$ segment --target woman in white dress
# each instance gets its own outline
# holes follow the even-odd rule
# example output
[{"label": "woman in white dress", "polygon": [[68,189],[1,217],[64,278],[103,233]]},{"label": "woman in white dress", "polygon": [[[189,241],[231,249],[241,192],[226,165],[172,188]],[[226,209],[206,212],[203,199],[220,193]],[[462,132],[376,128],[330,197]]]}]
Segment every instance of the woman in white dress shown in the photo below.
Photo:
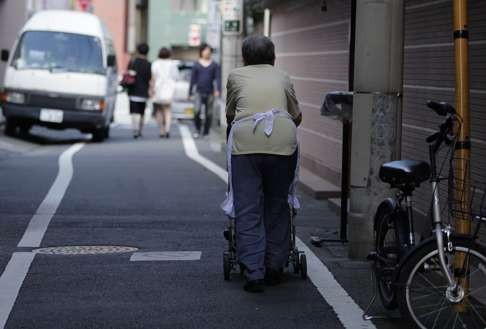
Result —
[{"label": "woman in white dress", "polygon": [[159,52],[158,59],[152,63],[152,75],[154,90],[153,102],[155,117],[160,129],[160,138],[169,138],[172,117],[171,112],[171,105],[175,90],[176,82],[178,78],[178,70],[176,62],[170,59],[171,53],[168,48],[162,47]]}]

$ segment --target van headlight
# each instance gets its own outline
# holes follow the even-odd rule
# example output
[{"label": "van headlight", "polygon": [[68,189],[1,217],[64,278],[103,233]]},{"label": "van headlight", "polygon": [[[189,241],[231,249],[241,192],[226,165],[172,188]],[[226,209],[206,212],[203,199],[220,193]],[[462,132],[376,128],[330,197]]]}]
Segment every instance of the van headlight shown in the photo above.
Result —
[{"label": "van headlight", "polygon": [[25,104],[25,98],[26,100],[25,94],[18,92],[7,91],[5,94],[4,98],[6,102],[10,103],[21,104]]},{"label": "van headlight", "polygon": [[85,98],[87,99],[82,99],[80,103],[80,108],[81,110],[98,111],[103,111],[105,107],[105,101],[102,99],[95,99]]}]

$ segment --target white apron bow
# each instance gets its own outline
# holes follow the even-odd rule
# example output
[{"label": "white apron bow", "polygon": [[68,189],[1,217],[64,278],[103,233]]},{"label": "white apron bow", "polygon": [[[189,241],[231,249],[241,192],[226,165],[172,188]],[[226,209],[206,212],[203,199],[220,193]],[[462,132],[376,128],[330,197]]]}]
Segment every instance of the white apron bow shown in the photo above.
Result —
[{"label": "white apron bow", "polygon": [[[228,137],[227,146],[227,159],[228,181],[228,191],[226,194],[226,198],[221,205],[222,210],[224,211],[226,215],[235,219],[234,199],[233,195],[232,180],[231,160],[233,144],[233,137],[234,129],[244,122],[253,121],[253,134],[260,123],[264,122],[264,132],[267,137],[271,136],[273,131],[274,121],[277,116],[281,116],[286,117],[292,120],[292,118],[288,112],[275,109],[269,110],[271,111],[257,113],[252,116],[241,119],[233,122],[233,124]],[[288,201],[289,205],[294,209],[300,209],[300,203],[296,194],[296,188],[298,180],[300,161],[300,156],[298,153],[297,158],[297,163],[294,176],[294,179],[289,188]],[[299,152],[298,145],[297,146],[297,152]]]}]

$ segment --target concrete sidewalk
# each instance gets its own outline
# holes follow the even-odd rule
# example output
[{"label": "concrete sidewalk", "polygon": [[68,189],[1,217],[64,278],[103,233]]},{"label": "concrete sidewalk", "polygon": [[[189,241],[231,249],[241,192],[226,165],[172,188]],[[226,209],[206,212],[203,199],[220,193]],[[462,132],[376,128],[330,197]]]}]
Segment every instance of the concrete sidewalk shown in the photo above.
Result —
[{"label": "concrete sidewalk", "polygon": [[[297,234],[326,266],[339,283],[359,306],[364,310],[367,308],[373,294],[373,284],[371,276],[371,264],[363,260],[351,260],[348,256],[348,244],[336,242],[324,242],[321,248],[313,246],[310,242],[311,236],[318,236],[330,239],[339,239],[340,218],[327,200],[316,200],[301,192],[301,200],[303,207],[299,213],[296,221],[297,227]],[[378,299],[371,308],[371,315],[387,315],[393,318],[382,320],[373,320],[377,328],[398,328],[402,329],[409,328],[399,317],[398,311],[391,312],[384,309]]]}]

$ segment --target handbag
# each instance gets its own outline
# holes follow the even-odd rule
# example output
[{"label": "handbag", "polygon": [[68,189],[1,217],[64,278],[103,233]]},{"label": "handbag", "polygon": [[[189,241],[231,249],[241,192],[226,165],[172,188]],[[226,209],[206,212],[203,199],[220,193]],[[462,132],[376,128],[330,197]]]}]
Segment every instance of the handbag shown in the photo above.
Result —
[{"label": "handbag", "polygon": [[134,85],[136,81],[136,73],[131,70],[129,70],[122,75],[122,79],[121,80],[120,85],[125,88],[128,88]]},{"label": "handbag", "polygon": [[123,73],[120,83],[121,86],[125,88],[128,88],[134,85],[136,81],[136,71],[132,69],[133,62],[134,61],[130,60],[127,70],[125,73]]}]

